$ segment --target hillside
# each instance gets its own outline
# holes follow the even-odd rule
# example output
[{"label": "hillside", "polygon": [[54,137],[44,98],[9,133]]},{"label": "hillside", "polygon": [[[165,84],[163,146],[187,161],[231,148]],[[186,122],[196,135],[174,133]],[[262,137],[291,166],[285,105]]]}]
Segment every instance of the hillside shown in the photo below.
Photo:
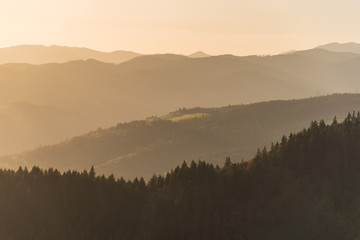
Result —
[{"label": "hillside", "polygon": [[[66,137],[78,135],[100,127],[107,128],[122,122],[144,119],[149,116],[161,116],[180,108],[209,107],[218,107],[281,99],[295,99],[331,93],[356,92],[360,89],[358,78],[360,74],[360,54],[333,52],[320,49],[312,49],[283,55],[238,57],[229,55],[200,58],[191,58],[181,55],[163,54],[139,56],[120,64],[111,64],[93,60],[37,65],[21,64],[8,64],[0,65],[0,107],[6,107],[18,102],[26,102],[38,106],[52,106],[80,115],[87,120],[82,124],[77,121],[73,121],[63,127],[69,129],[65,134],[61,131],[50,131],[47,136],[46,125],[39,124],[33,128],[44,134],[37,139],[31,131],[22,131],[23,137],[16,133],[16,128],[23,129],[33,126],[25,124],[27,112],[17,114],[17,122],[23,124],[6,130],[6,135],[0,135],[0,142],[6,143],[0,150],[0,155],[8,154],[20,149],[25,150],[38,146],[52,143]],[[57,126],[56,119],[51,117],[52,111],[42,113],[44,118],[55,122],[48,125]],[[8,126],[7,119],[3,125]]]},{"label": "hillside", "polygon": [[146,120],[119,124],[111,128],[98,130],[54,145],[44,146],[33,150],[10,156],[4,156],[0,158],[1,166],[6,167],[16,168],[20,165],[48,167],[55,167],[61,170],[74,169],[81,170],[93,165],[99,173],[109,174],[113,173],[117,176],[132,178],[136,176],[150,177],[155,173],[160,174],[165,172],[184,161],[204,159],[212,163],[219,163],[227,156],[231,156],[234,162],[238,162],[249,159],[259,146],[269,146],[271,142],[279,140],[284,133],[301,130],[313,119],[323,119],[328,122],[332,121],[334,116],[343,117],[347,112],[360,109],[360,94],[341,94],[307,99],[283,101],[274,101],[245,105],[241,105],[218,108],[201,108],[183,109],[161,117],[153,117]]},{"label": "hillside", "polygon": [[271,148],[258,151],[255,157],[249,162],[234,164],[227,158],[222,168],[202,161],[181,164],[163,176],[154,176],[146,183],[143,178],[127,181],[111,177],[97,176],[93,168],[88,172],[69,171],[62,174],[52,168],[44,171],[34,166],[31,170],[20,168],[16,172],[8,170],[0,170],[0,191],[3,195],[0,199],[1,222],[0,237],[4,239],[131,239],[243,239],[259,240],[268,239],[286,240],[290,239],[299,240],[307,239],[346,240],[358,239],[360,235],[359,229],[360,219],[358,208],[360,196],[359,183],[360,159],[360,114],[349,114],[343,123],[333,121],[329,126],[322,121],[313,121],[309,128],[282,138],[281,142],[273,144]]},{"label": "hillside", "polygon": [[[278,98],[285,99],[310,95],[315,91],[311,86],[302,82],[300,78],[269,67],[250,63],[237,57],[223,56],[194,59],[175,55],[154,55],[139,57],[119,65],[107,64],[92,60],[71,62],[63,64],[49,64],[36,66],[13,64],[0,65],[0,79],[4,87],[0,89],[0,103],[7,104],[24,100],[36,104],[51,104],[72,106],[81,103],[90,105],[111,106],[111,111],[121,110],[122,116],[118,113],[117,122],[147,116],[153,114],[165,113],[180,107],[211,106],[218,106],[243,102],[253,102]],[[59,97],[66,94],[67,98]],[[263,88],[269,90],[264,92]],[[251,94],[258,92],[262,94]]]},{"label": "hillside", "polygon": [[[287,99],[295,97],[310,96],[312,91],[287,74],[273,69],[252,64],[235,57],[228,56],[191,59],[183,56],[171,55],[154,55],[136,58],[120,65],[108,64],[93,60],[72,62],[61,64],[29,65],[25,64],[12,64],[0,65],[0,106],[7,106],[17,102],[28,102],[34,105],[51,105],[74,112],[96,123],[96,127],[84,128],[77,123],[67,128],[72,129],[84,129],[83,133],[99,127],[109,127],[121,122],[145,118],[154,115],[162,115],[181,107],[217,107],[225,105],[274,99]],[[7,154],[13,151],[9,149],[28,149],[37,145],[49,144],[51,142],[41,141],[25,133],[23,139],[34,139],[23,144],[16,145],[16,139],[20,143],[22,139],[16,138],[14,146],[4,147],[0,154]],[[64,136],[62,132],[54,132],[46,138],[60,139]],[[6,141],[11,135],[0,135],[0,141]],[[262,95],[252,94],[266,88]],[[76,136],[80,131],[73,131],[69,136]],[[47,118],[51,118],[51,112],[48,112]]]},{"label": "hillside", "polygon": [[13,63],[43,64],[50,63],[62,63],[72,61],[79,60],[96,59],[94,60],[110,63],[121,63],[129,60],[135,57],[140,56],[140,54],[128,51],[101,52],[86,48],[70,47],[61,46],[25,45],[19,45],[17,46],[8,47],[4,48],[0,48],[0,64]]},{"label": "hillside", "polygon": [[[228,55],[203,58],[192,58],[176,55],[154,55],[138,57],[118,65],[108,64],[92,60],[86,61],[78,61],[62,64],[48,64],[37,66],[18,64],[8,64],[0,66],[0,80],[2,84],[0,91],[0,104],[5,105],[21,101],[44,105],[51,104],[76,108],[80,110],[85,105],[87,110],[96,107],[103,109],[104,122],[112,123],[144,118],[150,115],[160,115],[181,107],[217,107],[230,104],[249,103],[278,99],[287,99],[313,96],[319,93],[350,92],[356,92],[360,87],[357,80],[360,55],[349,53],[338,53],[315,49],[291,54],[262,57],[257,56],[237,57]],[[66,95],[66,99],[60,97]],[[96,111],[96,115],[101,115]]]}]

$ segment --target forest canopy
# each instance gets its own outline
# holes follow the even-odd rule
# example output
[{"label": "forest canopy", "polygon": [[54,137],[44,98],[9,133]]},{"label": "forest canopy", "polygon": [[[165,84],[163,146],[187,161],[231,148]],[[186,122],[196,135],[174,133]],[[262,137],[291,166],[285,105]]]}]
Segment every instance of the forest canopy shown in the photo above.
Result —
[{"label": "forest canopy", "polygon": [[129,181],[111,175],[107,177],[96,175],[94,168],[81,172],[74,171],[60,172],[52,168],[44,170],[37,167],[30,169],[0,170],[0,239],[7,239],[328,239],[355,239],[360,236],[359,224],[360,182],[360,116],[354,112],[348,115],[342,123],[338,123],[336,119],[327,126],[324,121],[312,122],[309,128],[295,134],[284,136],[280,142],[272,144],[270,149],[259,150],[251,161],[233,164],[228,157],[223,166],[215,166],[204,161],[184,163],[162,176],[154,176],[147,182],[142,178]]}]

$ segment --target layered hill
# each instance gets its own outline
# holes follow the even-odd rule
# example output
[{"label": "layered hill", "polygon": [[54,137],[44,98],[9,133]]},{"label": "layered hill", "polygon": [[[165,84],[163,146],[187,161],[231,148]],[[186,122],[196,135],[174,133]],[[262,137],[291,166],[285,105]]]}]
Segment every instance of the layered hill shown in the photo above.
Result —
[{"label": "layered hill", "polygon": [[[231,104],[245,104],[269,100],[301,98],[336,92],[357,92],[360,87],[358,79],[360,72],[360,55],[355,53],[332,52],[322,49],[312,49],[283,55],[238,57],[229,55],[198,58],[190,58],[186,56],[167,54],[140,56],[119,64],[111,64],[93,60],[38,65],[20,64],[8,64],[0,65],[0,106],[5,107],[17,102],[27,102],[33,105],[42,106],[51,105],[80,115],[91,123],[80,124],[76,121],[65,126],[69,130],[65,136],[74,136],[79,134],[78,128],[84,133],[99,127],[109,127],[121,122],[143,119],[149,116],[162,116],[177,108],[210,107],[219,107]],[[14,127],[9,128],[6,135],[0,135],[0,142],[7,143],[0,150],[1,155],[11,153],[15,149],[29,149],[35,146],[53,143],[45,139],[64,139],[63,131],[50,131],[47,136],[46,124],[43,128],[24,124],[27,120],[19,119],[25,126],[18,125],[19,129],[31,128],[38,129],[45,136],[35,137],[27,131],[21,131],[17,134]],[[44,118],[55,121],[51,116],[52,112],[43,113]],[[12,145],[6,140],[13,138]],[[53,127],[57,124],[48,123]],[[22,113],[20,117],[28,113]]]},{"label": "layered hill", "polygon": [[202,58],[190,58],[178,55],[154,55],[138,57],[119,65],[107,64],[93,60],[85,61],[76,61],[63,64],[47,64],[38,66],[19,64],[8,64],[0,66],[1,95],[0,104],[9,104],[13,102],[26,101],[36,104],[50,104],[76,106],[83,105],[95,105],[123,113],[122,118],[119,114],[111,120],[126,121],[145,117],[149,115],[160,115],[180,107],[213,106],[221,106],[229,104],[249,103],[268,100],[296,98],[316,95],[318,93],[347,92],[356,92],[360,85],[357,80],[360,55],[352,53],[338,53],[317,49],[289,54],[263,57],[259,56],[239,57],[227,55]]},{"label": "layered hill", "polygon": [[[97,123],[96,127],[108,127],[121,122],[144,118],[154,115],[163,115],[180,107],[213,106],[219,106],[244,102],[254,102],[264,99],[285,98],[300,97],[304,94],[311,95],[311,91],[300,82],[295,80],[287,74],[273,69],[252,64],[235,57],[225,56],[221,57],[192,59],[182,56],[172,55],[155,55],[140,57],[119,65],[107,64],[93,60],[72,62],[61,64],[29,65],[23,64],[8,64],[0,66],[0,105],[7,106],[17,102],[28,102],[34,105],[53,105],[60,108],[65,108]],[[28,149],[36,144],[41,145],[50,143],[34,138],[31,142],[17,145],[10,149]],[[261,92],[264,87],[268,90],[260,95],[252,94],[256,92]],[[71,125],[69,129],[83,128],[79,125]],[[89,126],[84,133],[95,128]],[[63,135],[61,133],[54,137],[59,139]],[[0,154],[11,153],[5,149]],[[24,140],[33,137],[25,135]],[[72,137],[80,132],[72,132]],[[4,139],[5,142],[8,137],[3,135]],[[47,112],[50,118],[51,112]]]},{"label": "layered hill", "polygon": [[348,112],[360,110],[360,94],[344,94],[298,100],[264,102],[247,105],[241,105],[218,108],[202,108],[182,109],[161,117],[152,117],[145,120],[119,124],[112,128],[96,130],[84,135],[53,145],[45,146],[19,154],[0,157],[1,167],[17,168],[19,165],[49,167],[55,167],[61,170],[74,169],[85,169],[92,165],[100,173],[132,178],[136,176],[151,177],[154,173],[161,174],[176,166],[185,160],[189,161],[193,160],[204,159],[212,163],[221,163],[226,156],[230,156],[236,162],[245,161],[249,159],[259,146],[269,146],[271,142],[280,140],[283,134],[300,130],[308,125],[311,119],[323,119],[330,123],[335,116],[344,117]]},{"label": "layered hill", "polygon": [[43,64],[50,63],[61,63],[78,60],[82,60],[93,59],[104,62],[111,63],[121,63],[129,60],[135,57],[140,56],[140,54],[134,52],[126,51],[102,52],[86,48],[70,47],[60,46],[52,45],[54,46],[32,45],[20,45],[16,46],[8,47],[4,48],[0,48],[0,64],[13,63]]},{"label": "layered hill", "polygon": [[360,221],[359,205],[360,195],[359,185],[360,181],[360,113],[348,114],[343,124],[334,120],[327,126],[324,121],[313,121],[309,128],[282,138],[281,142],[273,144],[271,148],[261,150],[248,162],[233,164],[228,157],[222,167],[216,166],[203,161],[187,163],[185,162],[170,171],[166,175],[154,176],[146,183],[143,178],[127,181],[109,176],[97,176],[93,168],[88,171],[69,171],[62,173],[51,168],[44,171],[35,166],[31,170],[20,168],[16,171],[0,170],[0,191],[2,195],[0,199],[1,222],[0,235],[2,239],[147,239],[249,239],[256,240],[269,239],[286,240],[290,239],[301,240],[305,239],[348,240],[358,239],[360,235],[359,227]]},{"label": "layered hill", "polygon": [[[281,98],[299,97],[313,92],[311,87],[299,78],[283,71],[269,67],[251,63],[238,57],[228,56],[223,56],[193,59],[176,55],[154,55],[139,57],[119,65],[107,64],[92,60],[71,62],[63,64],[49,64],[37,66],[13,64],[9,64],[0,66],[0,80],[3,86],[0,91],[0,102],[8,103],[24,100],[38,104],[43,102],[66,105],[76,105],[81,103],[111,106],[117,104],[125,115],[133,119],[137,117],[131,111],[140,112],[142,117],[148,116],[150,111],[143,111],[150,108],[154,114],[164,113],[179,107],[210,106],[241,102],[252,102]],[[128,120],[124,117],[117,121]]]}]

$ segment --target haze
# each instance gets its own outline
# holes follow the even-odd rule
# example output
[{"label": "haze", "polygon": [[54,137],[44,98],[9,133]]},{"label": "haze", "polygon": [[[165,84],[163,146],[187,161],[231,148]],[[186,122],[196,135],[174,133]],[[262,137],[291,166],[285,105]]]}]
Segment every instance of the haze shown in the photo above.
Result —
[{"label": "haze", "polygon": [[1,38],[0,47],[4,47],[22,44],[34,44],[75,46],[86,47],[103,51],[110,51],[122,49],[146,54],[167,52],[186,54],[201,50],[213,55],[228,53],[238,55],[261,54],[274,54],[293,49],[305,49],[325,43],[336,41],[340,42],[359,41],[360,35],[356,22],[360,20],[358,12],[360,3],[354,0],[344,1],[296,1],[276,0],[272,1],[246,0],[239,1],[235,0],[219,1],[200,0],[196,1],[182,0],[167,1],[163,0],[155,0],[151,1],[85,0],[72,1],[68,0],[37,0],[33,1],[15,0],[0,1],[0,20]]},{"label": "haze", "polygon": [[22,0],[0,0],[0,240],[67,240],[84,239],[89,240],[110,239],[181,240],[185,239],[210,240],[226,239],[327,240],[360,240],[360,80],[360,60],[359,1],[351,0],[340,1],[234,0]]}]

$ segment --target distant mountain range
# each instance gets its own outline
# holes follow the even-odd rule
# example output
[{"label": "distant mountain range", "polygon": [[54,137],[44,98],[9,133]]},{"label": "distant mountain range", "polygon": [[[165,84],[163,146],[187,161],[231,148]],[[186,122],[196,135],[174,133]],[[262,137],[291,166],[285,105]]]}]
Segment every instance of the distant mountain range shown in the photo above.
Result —
[{"label": "distant mountain range", "polygon": [[[15,63],[41,64],[54,63],[62,63],[80,60],[89,60],[91,59],[106,63],[111,63],[118,64],[142,55],[134,52],[119,50],[111,52],[103,52],[94,50],[87,48],[60,46],[55,45],[51,46],[37,45],[19,45],[10,47],[0,48],[0,64]],[[202,58],[211,56],[201,51],[199,51],[187,56],[191,58]]]},{"label": "distant mountain range", "polygon": [[[301,79],[285,72],[269,67],[253,63],[241,58],[232,56],[222,56],[202,58],[190,58],[179,55],[150,55],[137,57],[131,60],[118,65],[109,64],[93,60],[38,65],[18,64],[10,64],[0,65],[0,105],[6,106],[16,102],[28,102],[35,105],[53,105],[79,114],[103,127],[112,126],[119,122],[141,119],[155,115],[163,115],[169,112],[182,107],[218,107],[231,104],[255,102],[264,100],[297,98],[314,95],[316,91]],[[41,145],[49,143],[37,140],[46,138],[33,138],[30,143],[12,148],[3,147],[3,149],[28,149],[36,144]],[[80,127],[88,126],[87,131],[91,130],[90,125],[85,125]],[[76,126],[69,126],[69,129],[76,129]]]},{"label": "distant mountain range", "polygon": [[101,52],[86,48],[58,46],[28,45],[20,45],[11,47],[4,48],[0,48],[0,64],[11,63],[23,63],[36,64],[57,63],[61,63],[78,60],[82,60],[95,59],[102,62],[118,64],[129,60],[135,57],[140,56],[140,54],[128,51]]},{"label": "distant mountain range", "polygon": [[202,108],[184,109],[159,117],[154,117],[143,120],[120,124],[107,129],[100,129],[53,145],[45,146],[19,154],[0,157],[0,167],[16,168],[20,165],[48,167],[55,167],[62,170],[73,169],[83,170],[94,164],[98,173],[108,174],[113,173],[117,176],[132,178],[136,176],[151,177],[153,173],[161,174],[178,165],[185,160],[189,161],[203,159],[216,164],[222,164],[226,156],[230,156],[234,163],[249,159],[255,154],[257,147],[268,146],[272,142],[280,141],[282,135],[308,127],[311,121],[323,119],[330,123],[335,115],[341,120],[350,112],[360,110],[360,94],[344,94],[298,100],[280,101],[275,101],[218,108]]},{"label": "distant mountain range", "polygon": [[[103,52],[81,47],[71,47],[54,45],[50,46],[38,45],[19,45],[15,46],[0,48],[0,64],[13,63],[43,64],[50,63],[62,63],[80,60],[89,60],[91,59],[106,63],[111,63],[118,64],[130,60],[143,54],[128,51],[118,50],[111,52]],[[345,43],[338,43],[334,42],[316,47],[315,49],[322,49],[334,52],[347,52],[360,54],[360,44],[355,42]],[[186,56],[190,58],[200,58],[211,57],[208,54],[201,51],[198,51]],[[297,52],[295,49],[284,53],[285,54],[292,54]]]},{"label": "distant mountain range", "polygon": [[329,51],[340,52],[347,52],[356,53],[360,53],[360,44],[358,43],[353,42],[345,43],[339,43],[333,42],[335,43],[331,43],[319,46],[316,48],[324,49]]},{"label": "distant mountain range", "polygon": [[[125,122],[152,116],[160,116],[179,108],[208,107],[219,107],[231,104],[245,104],[269,100],[302,98],[332,93],[357,92],[360,88],[358,77],[360,73],[360,54],[348,52],[337,52],[317,48],[313,49],[272,56],[253,56],[239,57],[230,55],[210,56],[201,52],[189,56],[169,54],[146,55],[132,54],[129,60],[116,65],[95,60],[79,60],[62,63],[51,63],[36,65],[14,63],[0,65],[0,104],[3,108],[0,112],[0,127],[6,134],[0,135],[0,154],[7,154],[51,143],[95,129],[113,126],[120,122]],[[93,50],[79,48],[31,46],[19,46],[6,49],[15,51],[10,56],[40,56],[42,49],[63,53],[83,51],[88,52]],[[26,120],[35,115],[37,106],[41,108],[43,121]],[[30,104],[17,109],[15,113],[6,109],[21,101]],[[32,49],[33,54],[27,55],[25,49],[22,53],[21,48]],[[61,117],[55,118],[54,111],[60,111]],[[37,129],[36,136],[28,129]],[[50,125],[54,131],[47,130]],[[63,117],[68,120],[59,122]],[[5,54],[0,54],[0,58],[5,57]],[[56,109],[51,111],[47,106]]]}]

